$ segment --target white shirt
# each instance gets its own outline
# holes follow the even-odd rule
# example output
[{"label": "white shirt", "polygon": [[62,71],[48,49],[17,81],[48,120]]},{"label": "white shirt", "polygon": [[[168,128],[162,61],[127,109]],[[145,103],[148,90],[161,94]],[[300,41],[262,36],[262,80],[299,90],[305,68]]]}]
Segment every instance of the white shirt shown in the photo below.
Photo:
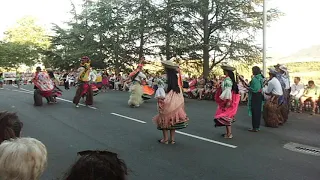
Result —
[{"label": "white shirt", "polygon": [[283,95],[283,91],[281,85],[281,84],[277,78],[273,77],[268,83],[268,85],[266,89],[265,88],[265,93],[269,93],[267,94],[272,93],[274,95],[279,95],[279,96]]},{"label": "white shirt", "polygon": [[304,84],[300,83],[296,84],[293,84],[291,87],[291,91],[290,95],[294,96],[301,95],[303,94],[304,90]]},{"label": "white shirt", "polygon": [[90,81],[94,82],[96,80],[97,76],[92,70],[89,75],[89,77]]},{"label": "white shirt", "polygon": [[285,85],[285,89],[287,90],[291,88],[290,87],[289,77],[285,75],[281,75],[281,77]]},{"label": "white shirt", "polygon": [[141,82],[141,80],[146,78],[146,75],[144,73],[140,72],[139,72],[137,76],[136,76],[134,80],[139,81],[137,82]]}]

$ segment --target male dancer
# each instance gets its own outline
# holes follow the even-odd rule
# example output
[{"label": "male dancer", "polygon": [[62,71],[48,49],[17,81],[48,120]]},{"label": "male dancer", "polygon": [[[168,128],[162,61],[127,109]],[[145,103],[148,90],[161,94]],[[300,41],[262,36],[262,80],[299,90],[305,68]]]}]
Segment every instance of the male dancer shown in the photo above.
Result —
[{"label": "male dancer", "polygon": [[83,95],[86,95],[86,102],[85,100],[86,105],[92,105],[93,103],[93,92],[90,83],[90,66],[91,60],[86,56],[85,56],[81,58],[80,68],[78,70],[79,74],[78,79],[78,84],[79,84],[74,98],[73,101],[77,108],[80,106],[78,105],[80,100]]}]

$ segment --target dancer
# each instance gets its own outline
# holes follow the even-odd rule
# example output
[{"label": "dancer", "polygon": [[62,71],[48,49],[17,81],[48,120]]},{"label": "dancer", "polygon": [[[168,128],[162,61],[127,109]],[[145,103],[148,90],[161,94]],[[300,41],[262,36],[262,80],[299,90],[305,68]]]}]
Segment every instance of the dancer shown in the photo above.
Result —
[{"label": "dancer", "polygon": [[[163,61],[162,64],[166,72],[167,78],[167,84],[168,84],[165,98],[161,98],[161,96],[158,96],[158,112],[159,114],[154,117],[153,120],[157,126],[157,129],[162,130],[163,137],[159,142],[164,144],[168,144],[170,140],[170,144],[175,144],[175,130],[180,129],[186,128],[188,125],[188,118],[185,112],[184,107],[184,99],[183,95],[182,86],[179,86],[179,84],[182,84],[178,82],[181,77],[180,73],[179,66],[171,61]],[[170,131],[170,139],[169,139],[168,135],[168,131]],[[179,78],[178,78],[177,74],[179,73]]]},{"label": "dancer", "polygon": [[141,60],[140,64],[139,64],[137,69],[131,73],[130,73],[129,77],[132,81],[132,84],[129,91],[131,93],[130,97],[128,101],[128,105],[131,107],[139,107],[143,102],[142,96],[143,94],[143,89],[141,84],[143,79],[147,78],[145,74],[141,72],[143,67],[144,60],[144,56]]},{"label": "dancer", "polygon": [[79,71],[78,82],[79,83],[73,102],[76,106],[78,109],[79,105],[78,105],[80,100],[83,95],[86,95],[85,105],[92,105],[93,103],[93,94],[92,89],[90,83],[90,66],[91,60],[86,56],[85,56],[81,58],[81,62],[80,67],[78,70]]},{"label": "dancer", "polygon": [[263,105],[262,107],[263,101],[263,97],[262,88],[263,90],[264,77],[261,73],[261,71],[259,67],[255,66],[252,69],[253,77],[248,88],[249,92],[248,104],[249,116],[253,117],[252,118],[252,128],[248,130],[251,132],[256,132],[260,131],[261,113],[262,115]]},{"label": "dancer", "polygon": [[47,68],[47,71],[49,75],[50,78],[54,84],[54,89],[53,89],[51,97],[52,97],[53,103],[57,103],[57,99],[55,98],[63,96],[62,95],[62,90],[58,87],[59,83],[58,79],[54,76],[54,74],[53,70],[49,68],[48,70]]},{"label": "dancer", "polygon": [[240,96],[238,87],[236,82],[234,73],[232,72],[236,69],[235,68],[228,65],[224,65],[220,67],[222,68],[224,72],[225,78],[216,92],[215,96],[215,100],[218,104],[218,108],[214,117],[215,125],[215,127],[222,126],[226,126],[226,134],[221,135],[227,139],[232,139],[233,137],[231,130],[231,125],[237,112],[239,103],[240,101]]},{"label": "dancer", "polygon": [[42,72],[40,67],[36,67],[36,72],[33,79],[34,87],[35,91],[34,92],[34,105],[37,106],[42,106],[42,97],[45,97],[47,101],[48,104],[52,104],[53,102],[51,97],[53,89],[54,89],[54,84],[47,73],[46,72]]}]

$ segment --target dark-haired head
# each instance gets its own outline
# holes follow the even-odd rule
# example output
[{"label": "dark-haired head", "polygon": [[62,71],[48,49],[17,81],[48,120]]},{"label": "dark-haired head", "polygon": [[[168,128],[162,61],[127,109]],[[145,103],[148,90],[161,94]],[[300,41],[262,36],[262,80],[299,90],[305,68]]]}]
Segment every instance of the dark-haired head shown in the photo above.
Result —
[{"label": "dark-haired head", "polygon": [[232,92],[233,90],[237,95],[239,92],[238,86],[235,75],[233,72],[234,71],[226,70],[225,69],[223,70],[225,75],[227,75],[231,79],[233,84],[232,88]]},{"label": "dark-haired head", "polygon": [[128,173],[127,167],[124,161],[118,158],[118,154],[106,151],[92,151],[84,154],[79,153],[81,156],[79,160],[72,166],[70,170],[66,175],[65,180],[125,180]]},{"label": "dark-haired head", "polygon": [[0,112],[0,143],[1,143],[5,140],[10,140],[8,139],[16,138],[20,137],[21,132],[23,125],[23,124],[19,119],[16,113],[6,112],[6,111],[4,112]]},{"label": "dark-haired head", "polygon": [[167,92],[170,92],[172,90],[177,93],[180,93],[181,92],[180,89],[178,82],[178,78],[177,73],[179,72],[175,69],[169,68],[165,68],[165,69],[167,76],[167,82],[168,86],[167,88]]},{"label": "dark-haired head", "polygon": [[252,69],[253,76],[254,75],[256,75],[261,74],[261,70],[258,66],[254,66]]}]

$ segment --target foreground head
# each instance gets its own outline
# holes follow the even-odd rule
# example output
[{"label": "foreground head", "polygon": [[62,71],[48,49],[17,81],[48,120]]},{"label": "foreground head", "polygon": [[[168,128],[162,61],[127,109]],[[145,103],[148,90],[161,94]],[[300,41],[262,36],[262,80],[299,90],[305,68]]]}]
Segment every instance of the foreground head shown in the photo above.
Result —
[{"label": "foreground head", "polygon": [[1,144],[4,140],[8,140],[14,138],[20,137],[21,132],[23,125],[23,124],[19,119],[16,113],[12,113],[8,112],[4,111],[6,112],[0,112],[0,142]]},{"label": "foreground head", "polygon": [[39,180],[42,174],[46,167],[47,161],[47,151],[45,145],[39,141],[33,138],[19,138],[8,141],[4,141],[0,146],[0,180]]},{"label": "foreground head", "polygon": [[66,175],[65,180],[125,180],[128,173],[127,167],[123,160],[119,159],[117,154],[112,152],[106,151],[95,151],[87,150],[89,151],[84,151],[77,153],[81,156],[79,160],[72,166],[70,170]]}]

